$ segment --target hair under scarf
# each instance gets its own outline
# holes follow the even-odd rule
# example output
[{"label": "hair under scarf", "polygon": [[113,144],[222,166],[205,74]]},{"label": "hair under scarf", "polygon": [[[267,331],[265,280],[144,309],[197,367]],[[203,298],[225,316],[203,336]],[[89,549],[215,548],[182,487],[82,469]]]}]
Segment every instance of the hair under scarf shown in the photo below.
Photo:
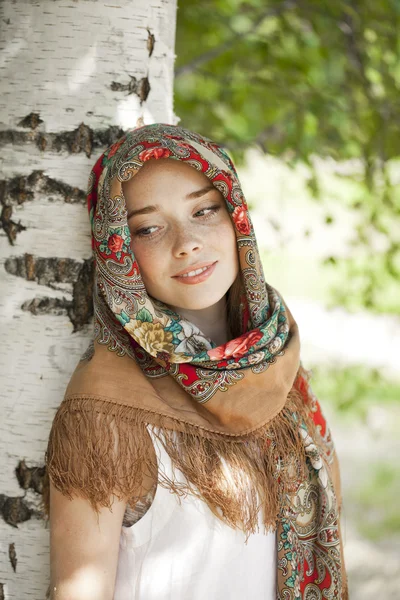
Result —
[{"label": "hair under scarf", "polygon": [[[277,529],[278,551],[278,598],[346,598],[347,591],[339,523],[340,487],[338,467],[330,433],[301,364],[299,334],[295,320],[278,292],[266,283],[252,223],[234,164],[221,146],[204,137],[177,126],[154,123],[128,132],[100,156],[90,174],[88,196],[94,263],[94,339],[76,367],[53,423],[46,455],[47,473],[56,488],[68,496],[79,495],[89,500],[94,508],[111,505],[113,494],[136,505],[145,476],[150,474],[177,494],[192,493],[203,499],[218,518],[249,535],[257,529],[258,513],[262,511],[265,529]],[[146,160],[178,159],[203,173],[222,194],[236,234],[241,290],[236,313],[242,334],[219,347],[188,320],[148,294],[133,252],[122,183],[135,176]],[[161,440],[175,467],[184,473],[187,484],[178,483],[158,472],[147,427]],[[50,505],[44,497],[47,514]]]}]

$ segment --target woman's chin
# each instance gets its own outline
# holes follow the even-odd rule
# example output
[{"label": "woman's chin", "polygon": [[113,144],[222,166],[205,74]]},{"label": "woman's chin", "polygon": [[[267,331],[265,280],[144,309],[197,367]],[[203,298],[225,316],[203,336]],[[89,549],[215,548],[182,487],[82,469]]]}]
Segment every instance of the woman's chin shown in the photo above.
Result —
[{"label": "woman's chin", "polygon": [[215,305],[223,299],[225,300],[226,291],[220,294],[216,294],[214,289],[207,292],[200,293],[198,290],[194,293],[170,297],[165,303],[172,307],[183,310],[192,311],[199,311],[207,309]]}]

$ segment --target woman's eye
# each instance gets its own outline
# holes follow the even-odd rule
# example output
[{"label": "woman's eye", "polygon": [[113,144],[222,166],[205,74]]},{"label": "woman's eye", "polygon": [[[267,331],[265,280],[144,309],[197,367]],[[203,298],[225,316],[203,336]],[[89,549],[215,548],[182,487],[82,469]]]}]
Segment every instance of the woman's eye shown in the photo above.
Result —
[{"label": "woman's eye", "polygon": [[203,217],[201,216],[207,217],[211,216],[220,210],[221,206],[220,205],[217,205],[213,206],[207,207],[196,212],[194,216],[198,216]]},{"label": "woman's eye", "polygon": [[148,226],[150,227],[142,228],[135,232],[135,236],[136,235],[140,237],[149,237],[153,234],[154,234],[158,227],[154,226]]}]

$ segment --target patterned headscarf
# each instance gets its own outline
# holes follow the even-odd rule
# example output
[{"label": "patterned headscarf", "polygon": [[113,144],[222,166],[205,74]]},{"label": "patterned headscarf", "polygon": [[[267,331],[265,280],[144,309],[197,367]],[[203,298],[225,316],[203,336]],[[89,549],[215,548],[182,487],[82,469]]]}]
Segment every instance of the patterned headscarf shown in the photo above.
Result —
[{"label": "patterned headscarf", "polygon": [[[218,381],[228,383],[244,376],[247,367],[266,369],[288,342],[289,329],[288,318],[283,302],[278,293],[266,285],[253,228],[248,210],[234,166],[227,154],[216,144],[182,128],[157,124],[140,128],[129,133],[105,153],[92,172],[88,200],[93,236],[93,246],[96,262],[96,289],[95,306],[96,322],[102,340],[110,340],[110,347],[119,351],[134,354],[148,375],[169,373],[197,401],[206,402],[218,391]],[[130,179],[146,161],[163,158],[179,160],[190,165],[206,175],[225,198],[227,208],[235,229],[241,274],[245,294],[238,309],[243,327],[243,335],[218,348],[193,325],[161,303],[150,298],[143,283],[138,265],[131,249],[131,236],[127,221],[127,210],[121,183]],[[204,380],[199,369],[212,370],[213,376]],[[122,328],[130,335],[130,341],[122,333]],[[240,374],[232,375],[232,369],[240,369]],[[116,318],[121,326],[116,326]]]},{"label": "patterned headscarf", "polygon": [[[94,507],[109,506],[111,493],[136,503],[145,472],[153,472],[161,484],[178,493],[189,492],[201,497],[219,518],[249,534],[257,529],[258,515],[262,509],[266,529],[277,528],[279,564],[278,580],[279,598],[320,598],[323,590],[331,598],[345,598],[345,578],[339,526],[340,487],[337,460],[327,426],[300,362],[299,333],[294,319],[278,292],[266,283],[251,220],[235,167],[224,149],[210,140],[176,125],[153,124],[130,131],[104,152],[93,167],[89,181],[88,200],[95,267],[93,340],[75,370],[54,421],[46,457],[47,470],[57,488],[67,495],[76,493],[89,499]],[[237,312],[242,334],[219,346],[187,319],[148,294],[133,252],[122,184],[135,176],[146,161],[168,159],[180,160],[204,174],[222,194],[236,234],[241,286]],[[183,486],[154,471],[153,455],[148,436],[148,426],[159,437],[174,465],[184,473],[188,485]]]}]

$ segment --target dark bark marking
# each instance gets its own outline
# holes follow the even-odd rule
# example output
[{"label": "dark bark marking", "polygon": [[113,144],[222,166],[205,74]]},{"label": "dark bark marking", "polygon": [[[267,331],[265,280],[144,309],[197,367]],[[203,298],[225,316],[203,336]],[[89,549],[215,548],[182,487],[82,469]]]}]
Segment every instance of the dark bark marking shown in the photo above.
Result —
[{"label": "dark bark marking", "polygon": [[43,494],[43,482],[45,474],[45,467],[27,467],[25,460],[21,460],[18,464],[15,470],[16,476],[19,484],[22,489],[26,490],[31,489],[39,494]]},{"label": "dark bark marking", "polygon": [[4,589],[4,585],[6,584],[0,583],[0,600],[5,600]]},{"label": "dark bark marking", "polygon": [[112,82],[110,87],[112,91],[127,91],[128,95],[135,94],[139,97],[141,104],[146,100],[149,94],[151,88],[147,76],[137,81],[136,77],[129,75],[130,79],[128,83],[124,84],[117,82]]},{"label": "dark bark marking", "polygon": [[67,314],[72,305],[72,302],[64,298],[36,297],[23,303],[20,308],[24,311],[27,311],[36,316],[47,314],[55,316],[59,316]]},{"label": "dark bark marking", "polygon": [[37,257],[26,252],[23,256],[11,257],[7,258],[4,264],[7,272],[11,274],[31,281],[35,281],[41,285],[46,285],[54,289],[60,289],[54,284],[59,283],[72,283],[76,281],[81,267],[81,263],[73,259],[52,257],[46,258]]},{"label": "dark bark marking", "polygon": [[2,227],[6,234],[10,244],[14,245],[17,235],[20,231],[26,230],[26,227],[22,225],[20,219],[18,223],[11,219],[13,210],[11,206],[4,206],[0,215],[0,223]]},{"label": "dark bark marking", "polygon": [[149,81],[147,77],[143,78],[139,81],[139,86],[138,95],[141,101],[141,104],[146,100],[150,92],[150,85]]},{"label": "dark bark marking", "polygon": [[112,91],[128,91],[128,95],[133,94],[131,93],[136,93],[137,85],[137,81],[136,77],[132,76],[130,76],[130,82],[126,84],[119,83],[114,81],[112,82],[110,87]]},{"label": "dark bark marking", "polygon": [[67,312],[73,327],[73,333],[77,332],[90,322],[93,316],[93,296],[94,274],[94,263],[93,259],[88,259],[83,261],[76,280],[73,285],[72,302],[67,308]]},{"label": "dark bark marking", "polygon": [[48,142],[45,135],[39,134],[36,141],[36,144],[40,151],[43,152],[46,150],[48,143]]},{"label": "dark bark marking", "polygon": [[89,158],[93,151],[99,148],[103,148],[116,142],[125,133],[122,129],[116,126],[111,126],[106,129],[93,130],[88,126],[82,123],[75,131],[66,131],[58,133],[47,133],[33,130],[28,132],[23,131],[9,130],[0,131],[0,147],[7,145],[23,146],[29,143],[33,143],[42,151],[46,151],[57,152],[66,151],[70,153],[85,152]]},{"label": "dark bark marking", "polygon": [[44,120],[40,119],[39,113],[31,112],[31,113],[22,119],[18,124],[19,128],[20,127],[28,128],[33,130],[37,128],[43,121]]},{"label": "dark bark marking", "polygon": [[154,49],[155,41],[155,37],[151,32],[149,28],[147,28],[148,35],[147,42],[147,49],[149,53],[149,58],[152,54]]},{"label": "dark bark marking", "polygon": [[35,170],[28,176],[16,176],[8,180],[0,180],[0,201],[3,205],[15,204],[20,205],[27,201],[33,201],[37,195],[47,196],[49,201],[61,200],[67,203],[80,203],[85,204],[86,200],[86,193],[82,190],[46,175],[40,170]]},{"label": "dark bark marking", "polygon": [[101,130],[93,130],[93,144],[96,148],[100,147],[104,148],[105,146],[107,147],[113,144],[121,138],[125,134],[124,130],[117,126],[110,126],[109,128]]},{"label": "dark bark marking", "polygon": [[35,142],[39,134],[38,132],[27,132],[12,130],[4,130],[0,132],[0,145],[3,146],[7,144],[18,145],[23,145],[29,142]]},{"label": "dark bark marking", "polygon": [[90,323],[93,315],[93,302],[92,298],[93,292],[94,266],[92,258],[80,262],[70,258],[43,258],[26,253],[22,256],[7,258],[4,264],[6,271],[11,274],[49,287],[53,289],[60,289],[57,284],[72,283],[72,300],[64,299],[57,299],[46,297],[39,297],[26,301],[22,304],[21,309],[36,315],[50,314],[55,315],[67,314],[73,326],[73,333],[79,331],[86,325]]},{"label": "dark bark marking", "polygon": [[82,122],[77,129],[70,133],[64,133],[65,140],[69,149],[71,153],[85,152],[86,156],[90,158],[92,152],[93,146],[93,132],[90,127],[89,127]]},{"label": "dark bark marking", "polygon": [[61,200],[67,203],[80,203],[85,204],[86,200],[86,195],[84,191],[55,179],[46,176],[43,171],[38,170],[33,172],[28,176],[17,176],[8,180],[0,180],[0,204],[3,208],[0,214],[0,225],[5,232],[11,245],[14,245],[18,233],[26,229],[19,219],[18,223],[12,219],[13,210],[12,205],[19,205],[27,201],[32,201],[38,194],[46,196],[49,201]]},{"label": "dark bark marking", "polygon": [[26,279],[30,281],[36,280],[35,279],[35,263],[33,255],[27,254],[25,254],[25,265]]},{"label": "dark bark marking", "polygon": [[16,572],[17,560],[16,552],[15,547],[15,543],[10,543],[9,546],[9,559],[14,572]]},{"label": "dark bark marking", "polygon": [[14,527],[17,527],[19,523],[29,520],[32,516],[32,512],[25,503],[23,497],[10,497],[0,494],[0,511],[3,518],[5,522]]}]

